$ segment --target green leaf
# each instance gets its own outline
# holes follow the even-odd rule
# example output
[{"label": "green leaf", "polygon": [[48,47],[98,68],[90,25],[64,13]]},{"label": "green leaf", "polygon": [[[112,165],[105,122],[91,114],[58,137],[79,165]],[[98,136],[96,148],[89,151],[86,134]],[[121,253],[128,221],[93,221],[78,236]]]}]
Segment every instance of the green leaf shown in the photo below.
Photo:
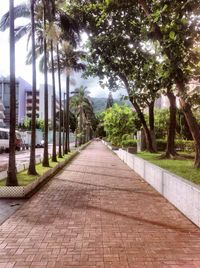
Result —
[{"label": "green leaf", "polygon": [[169,36],[171,40],[174,40],[175,38],[175,32],[174,31],[170,31]]}]

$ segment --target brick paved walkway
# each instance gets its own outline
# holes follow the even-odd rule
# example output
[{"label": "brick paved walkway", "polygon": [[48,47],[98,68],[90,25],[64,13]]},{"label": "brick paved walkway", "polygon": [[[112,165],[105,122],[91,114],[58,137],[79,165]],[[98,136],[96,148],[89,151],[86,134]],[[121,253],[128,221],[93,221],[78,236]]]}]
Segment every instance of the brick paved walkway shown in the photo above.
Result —
[{"label": "brick paved walkway", "polygon": [[195,268],[200,267],[200,230],[196,227],[163,198],[144,182],[100,142],[94,142],[38,193],[27,202],[6,221],[0,227],[0,267],[27,267],[88,268],[148,268]]}]

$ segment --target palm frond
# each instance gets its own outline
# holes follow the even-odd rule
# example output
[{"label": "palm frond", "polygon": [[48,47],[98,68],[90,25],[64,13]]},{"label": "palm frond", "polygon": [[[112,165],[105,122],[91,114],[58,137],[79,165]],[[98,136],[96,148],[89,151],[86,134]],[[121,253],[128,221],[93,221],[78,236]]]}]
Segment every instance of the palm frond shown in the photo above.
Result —
[{"label": "palm frond", "polygon": [[15,42],[19,41],[19,40],[29,32],[30,32],[31,28],[31,24],[29,24],[22,26],[17,26],[19,27],[15,28]]},{"label": "palm frond", "polygon": [[[29,7],[25,4],[21,4],[17,6],[14,9],[14,17],[15,19],[24,17],[25,18],[29,18],[30,16],[30,11]],[[0,31],[5,31],[8,27],[9,29],[10,15],[9,10],[8,12],[3,15],[0,21]]]}]

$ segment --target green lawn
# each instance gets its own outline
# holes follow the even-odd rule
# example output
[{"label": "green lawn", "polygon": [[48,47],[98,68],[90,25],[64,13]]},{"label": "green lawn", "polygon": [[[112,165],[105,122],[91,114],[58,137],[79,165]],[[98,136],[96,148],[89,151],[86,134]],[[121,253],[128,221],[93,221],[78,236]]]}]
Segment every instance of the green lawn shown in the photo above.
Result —
[{"label": "green lawn", "polygon": [[[71,159],[71,158],[75,153],[75,151],[73,151],[68,154],[64,155],[63,158],[57,158],[57,162],[52,162],[50,159],[49,162],[50,167],[43,167],[42,164],[37,164],[36,166],[36,170],[38,174],[39,175],[33,176],[35,175],[29,175],[27,174],[27,170],[22,171],[17,174],[17,176],[18,182],[20,186],[25,186],[29,184],[42,175],[50,169],[56,166],[58,162],[61,162],[66,160],[67,159]],[[0,182],[0,186],[5,186],[5,184],[6,180],[1,180]]]},{"label": "green lawn", "polygon": [[158,153],[154,153],[152,154],[148,152],[141,152],[136,155],[152,163],[173,173],[184,178],[197,184],[200,184],[200,170],[197,170],[195,167],[194,169],[193,163],[194,163],[192,159],[177,160],[169,159],[159,159],[159,156],[162,155]]}]

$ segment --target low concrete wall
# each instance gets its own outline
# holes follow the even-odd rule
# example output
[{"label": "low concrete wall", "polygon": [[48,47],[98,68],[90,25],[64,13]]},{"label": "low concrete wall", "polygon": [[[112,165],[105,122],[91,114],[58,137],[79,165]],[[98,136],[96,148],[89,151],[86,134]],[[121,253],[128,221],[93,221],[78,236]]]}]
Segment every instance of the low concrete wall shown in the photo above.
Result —
[{"label": "low concrete wall", "polygon": [[[62,168],[73,158],[82,150],[88,146],[91,142],[92,141],[90,141],[80,147],[67,159],[66,160],[59,163],[54,167],[50,169],[44,174],[41,176],[37,178],[31,183],[25,186],[1,186],[0,189],[0,198],[21,198],[25,197],[31,192],[41,183],[46,180],[53,175]],[[30,163],[25,163],[27,164],[22,164],[17,166],[17,172],[23,171],[24,170],[28,168],[29,164]],[[0,180],[5,179],[7,175],[7,171],[3,171],[5,172],[0,172]],[[36,158],[36,163],[39,163],[43,160],[40,158]]]},{"label": "low concrete wall", "polygon": [[[140,158],[121,149],[115,152],[122,161],[123,161],[132,169],[138,174],[155,189],[162,195],[188,218],[195,224],[200,227],[200,188],[199,186],[180,177],[168,171],[146,161]],[[105,146],[107,144],[104,142]]]}]

